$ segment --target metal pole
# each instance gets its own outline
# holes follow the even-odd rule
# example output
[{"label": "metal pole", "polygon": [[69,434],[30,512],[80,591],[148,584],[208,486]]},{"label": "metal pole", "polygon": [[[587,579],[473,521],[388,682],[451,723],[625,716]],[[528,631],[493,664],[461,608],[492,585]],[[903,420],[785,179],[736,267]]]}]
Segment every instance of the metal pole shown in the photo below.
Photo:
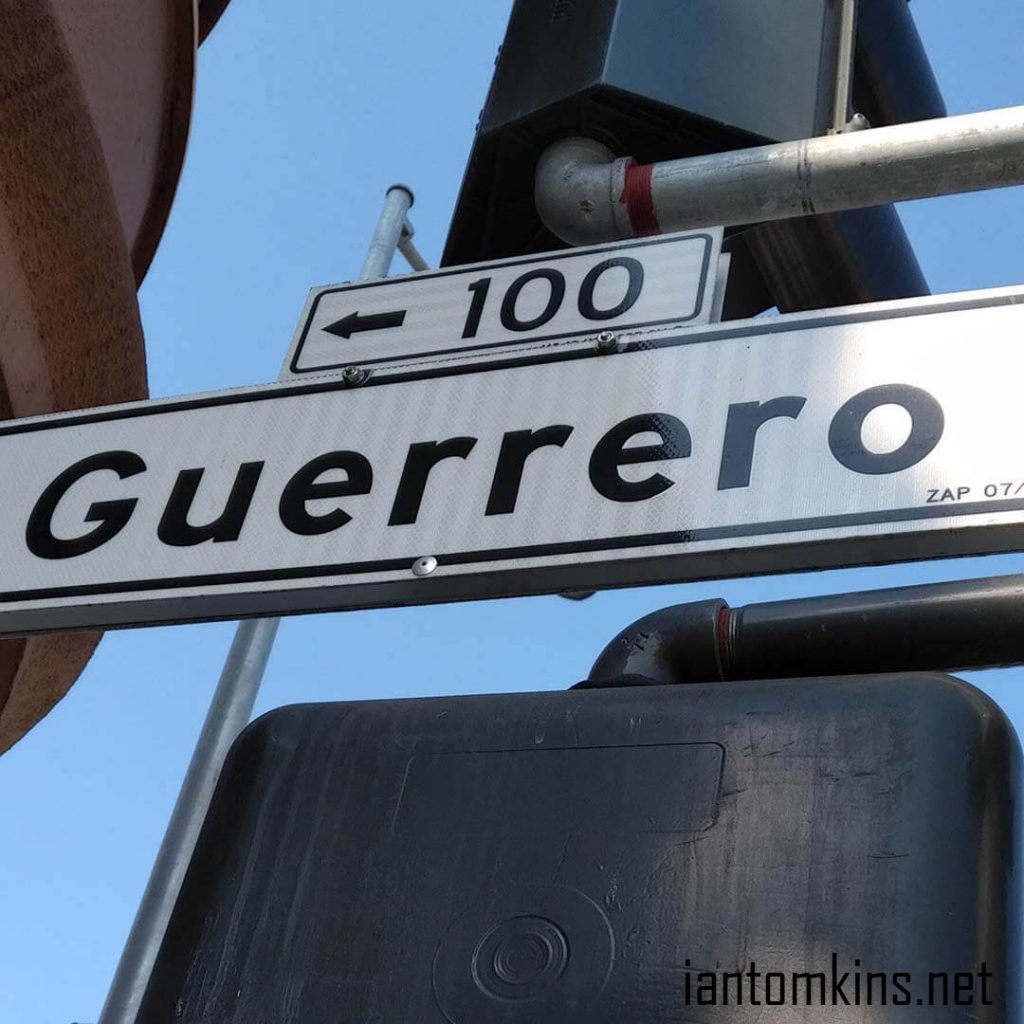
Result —
[{"label": "metal pole", "polygon": [[565,139],[550,146],[539,162],[536,180],[536,206],[545,225],[561,239],[575,245],[713,225],[742,225],[873,206],[914,199],[1024,184],[1024,106],[857,131],[641,166],[626,158],[616,159],[610,150],[592,139]]},{"label": "metal pole", "polygon": [[379,219],[359,277],[360,282],[384,277],[388,274],[392,260],[401,240],[406,223],[406,216],[414,201],[414,194],[410,188],[402,184],[394,184],[387,190],[384,207]]},{"label": "metal pole", "polygon": [[830,133],[834,134],[846,131],[850,115],[850,102],[854,64],[856,37],[856,0],[841,0],[839,43],[837,58],[837,74]]},{"label": "metal pole", "polygon": [[[134,1024],[158,953],[227,753],[238,734],[249,722],[280,621],[276,618],[243,621],[239,624],[138,909],[99,1018],[99,1024]],[[414,193],[403,184],[390,187],[358,280],[371,280],[386,276],[403,231]]]},{"label": "metal pole", "polygon": [[100,1016],[100,1024],[134,1024],[153,966],[227,752],[237,735],[248,724],[277,629],[278,619],[245,621],[239,624],[191,760]]}]

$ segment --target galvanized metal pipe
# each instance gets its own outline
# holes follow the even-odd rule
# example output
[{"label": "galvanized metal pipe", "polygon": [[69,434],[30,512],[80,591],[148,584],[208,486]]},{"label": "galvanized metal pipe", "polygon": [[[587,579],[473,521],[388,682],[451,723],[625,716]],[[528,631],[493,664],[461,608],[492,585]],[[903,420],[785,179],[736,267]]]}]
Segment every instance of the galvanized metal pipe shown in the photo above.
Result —
[{"label": "galvanized metal pipe", "polygon": [[248,724],[278,627],[276,618],[243,622],[238,626],[198,740],[99,1019],[100,1024],[134,1024],[156,958],[227,753],[236,736]]},{"label": "galvanized metal pipe", "polygon": [[619,158],[595,140],[575,138],[555,142],[542,156],[536,172],[536,205],[544,224],[563,241],[575,245],[716,225],[742,225],[886,204],[899,201],[1024,184],[1024,106],[884,127],[639,166],[630,157]]},{"label": "galvanized metal pipe", "polygon": [[402,184],[395,184],[388,189],[383,210],[380,216],[359,277],[360,282],[384,277],[388,274],[394,255],[400,243],[407,220],[407,214],[414,201],[414,194],[410,188]]},{"label": "galvanized metal pipe", "polygon": [[850,116],[850,103],[854,65],[854,56],[856,37],[856,0],[841,0],[838,55],[836,83],[833,104],[831,134],[845,132]]},{"label": "galvanized metal pipe", "polygon": [[[238,625],[199,738],[99,1018],[99,1024],[134,1024],[175,904],[229,748],[250,719],[280,622],[277,618],[243,621]],[[412,190],[401,184],[390,186],[358,280],[372,280],[386,276],[407,223],[406,215],[414,200]]]}]

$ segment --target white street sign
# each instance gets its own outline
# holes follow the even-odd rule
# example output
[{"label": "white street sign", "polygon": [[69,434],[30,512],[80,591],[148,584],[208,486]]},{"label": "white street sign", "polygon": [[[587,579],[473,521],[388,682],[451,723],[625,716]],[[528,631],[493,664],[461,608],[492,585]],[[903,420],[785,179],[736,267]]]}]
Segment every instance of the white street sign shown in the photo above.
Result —
[{"label": "white street sign", "polygon": [[278,385],[12,422],[0,425],[0,565],[0,633],[479,598],[1007,550],[1024,546],[1024,407],[1020,399],[1024,288],[799,314],[641,338],[624,351],[569,362],[438,373],[427,379],[346,387],[337,379]]},{"label": "white street sign", "polygon": [[315,289],[309,296],[282,375],[285,379],[357,366],[378,376],[427,374],[446,366],[535,360],[539,354],[552,361],[593,346],[595,336],[603,331],[623,332],[640,328],[666,330],[709,323],[712,314],[716,270],[723,230],[713,230],[555,252],[362,283]]}]

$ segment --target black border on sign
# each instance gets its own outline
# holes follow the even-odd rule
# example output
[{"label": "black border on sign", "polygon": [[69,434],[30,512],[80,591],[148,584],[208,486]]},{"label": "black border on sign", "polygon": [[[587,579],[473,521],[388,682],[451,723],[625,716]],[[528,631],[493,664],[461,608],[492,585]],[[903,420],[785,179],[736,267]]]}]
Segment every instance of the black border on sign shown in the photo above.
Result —
[{"label": "black border on sign", "polygon": [[[821,529],[925,520],[1024,510],[1024,500],[996,499],[952,506],[921,506],[800,519],[691,529],[664,533],[605,538],[437,555],[439,566],[462,566],[602,551],[638,549],[744,537],[770,536]],[[839,312],[797,320],[746,321],[735,327],[717,326],[679,336],[667,336],[635,343],[616,354],[600,356],[592,352],[575,353],[576,358],[625,358],[632,352],[704,343],[738,337],[802,331],[851,322],[861,323],[972,309],[1024,304],[1024,292],[1016,291],[974,297],[922,300],[893,310],[884,303],[862,311],[850,306]],[[107,595],[135,595],[197,587],[353,576],[408,570],[420,553],[405,558],[303,567],[124,581],[109,583],[0,592],[0,605],[24,601]],[[202,397],[138,403],[0,424],[0,437],[62,429],[92,423],[134,419],[192,409],[242,404],[312,394],[351,390],[344,382],[335,379],[312,383],[274,384],[259,388],[217,393]],[[432,372],[431,377],[492,373],[499,364],[444,369]],[[361,388],[399,384],[397,377],[374,382],[372,378]],[[552,361],[541,355],[530,361],[534,364]],[[665,552],[684,558],[686,551]]]},{"label": "black border on sign", "polygon": [[[748,537],[771,536],[822,529],[904,522],[1024,510],[1024,499],[997,499],[950,506],[918,506],[909,508],[707,528],[615,537],[453,553],[436,556],[438,566],[458,566],[616,550],[628,550]],[[147,593],[197,587],[359,576],[375,573],[408,571],[419,556],[408,555],[384,560],[327,564],[289,569],[254,570],[242,572],[199,574],[187,577],[160,577],[136,581],[126,590],[127,582],[0,592],[0,603],[120,594]]]},{"label": "black border on sign", "polygon": [[[704,239],[705,245],[694,311],[687,315],[652,321],[615,324],[615,330],[620,331],[684,324],[697,318],[704,306],[710,271],[711,256],[714,249],[714,237],[705,231],[668,238],[662,237],[585,249],[571,249],[550,254],[539,254],[496,262],[465,265],[434,271],[329,287],[318,291],[310,307],[288,368],[289,372],[296,375],[312,375],[326,373],[346,367],[366,367],[466,353],[482,352],[498,348],[512,348],[518,344],[526,345],[586,336],[586,329],[556,334],[531,335],[523,338],[512,336],[503,341],[361,360],[348,360],[304,369],[297,367],[321,299],[326,295],[465,274],[472,275],[486,271],[527,264],[545,265],[560,260],[699,239]],[[569,358],[572,354],[567,352],[559,358]],[[505,361],[502,365],[512,365],[512,361]],[[521,357],[513,362],[525,361]]]}]

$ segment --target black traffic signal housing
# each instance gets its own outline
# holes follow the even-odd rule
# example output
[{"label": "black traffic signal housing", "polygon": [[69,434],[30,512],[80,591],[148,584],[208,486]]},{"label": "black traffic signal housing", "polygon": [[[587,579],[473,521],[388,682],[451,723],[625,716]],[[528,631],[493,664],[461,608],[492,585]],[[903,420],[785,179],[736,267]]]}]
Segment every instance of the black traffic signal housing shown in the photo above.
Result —
[{"label": "black traffic signal housing", "polygon": [[[538,158],[549,143],[570,135],[588,135],[643,163],[824,134],[829,128],[839,52],[839,4],[831,0],[696,0],[671,3],[653,0],[516,0],[473,146],[444,255],[446,265],[559,249],[563,244],[543,227],[533,205],[533,175]],[[730,234],[734,262],[725,315],[746,315],[775,305],[784,311],[926,294],[928,289],[894,208],[884,207],[755,227]],[[945,110],[905,0],[859,0],[853,105],[876,125],[944,116]]]},{"label": "black traffic signal housing", "polygon": [[[272,712],[247,728],[226,764],[146,994],[138,1024],[244,1024],[406,1021],[418,1024],[676,1024],[680,1021],[791,1021],[823,1013],[830,1021],[901,1020],[1004,1022],[1018,1019],[1020,979],[1019,744],[1003,713],[982,693],[948,675],[904,674],[774,681],[619,687],[558,692],[293,706]],[[850,1006],[764,1008],[686,1004],[697,971],[832,972],[834,955],[838,971],[902,974],[917,1006],[902,1008],[890,979],[887,1003],[869,1011],[846,983]],[[970,1004],[928,1005],[930,974],[973,976]]]}]

